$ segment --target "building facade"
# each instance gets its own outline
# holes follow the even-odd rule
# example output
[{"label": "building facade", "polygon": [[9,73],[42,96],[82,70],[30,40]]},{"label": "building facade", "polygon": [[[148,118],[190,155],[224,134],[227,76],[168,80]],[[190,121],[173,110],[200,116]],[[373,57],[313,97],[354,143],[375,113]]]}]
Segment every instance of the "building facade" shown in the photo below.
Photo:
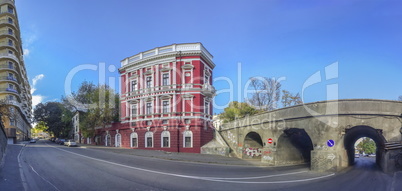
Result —
[{"label": "building facade", "polygon": [[156,48],[127,58],[122,61],[119,71],[121,75],[121,82],[120,113],[121,121],[119,125],[114,124],[107,128],[97,130],[102,134],[96,138],[103,144],[112,146],[145,149],[162,150],[176,152],[192,152],[199,153],[201,146],[213,139],[212,118],[212,99],[215,93],[215,89],[212,85],[212,75],[215,65],[212,60],[212,56],[201,43],[188,43],[186,44],[175,44]]},{"label": "building facade", "polygon": [[0,100],[4,100],[4,104],[6,104],[11,114],[10,116],[3,116],[3,119],[9,144],[11,144],[21,140],[29,139],[31,130],[32,104],[32,98],[25,65],[23,58],[23,51],[17,14],[14,2],[14,0],[0,0]]}]

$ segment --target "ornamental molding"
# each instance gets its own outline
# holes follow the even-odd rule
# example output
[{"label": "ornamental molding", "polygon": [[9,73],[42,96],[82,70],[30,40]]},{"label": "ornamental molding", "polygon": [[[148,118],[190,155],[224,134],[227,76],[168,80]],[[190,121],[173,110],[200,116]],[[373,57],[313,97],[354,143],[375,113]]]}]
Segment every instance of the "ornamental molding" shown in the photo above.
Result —
[{"label": "ornamental molding", "polygon": [[167,72],[173,69],[168,67],[164,67],[159,70],[162,72]]},{"label": "ornamental molding", "polygon": [[152,70],[147,70],[146,73],[145,71],[143,75],[150,75],[154,73],[154,71]]},{"label": "ornamental molding", "polygon": [[131,104],[136,104],[140,102],[140,100],[138,99],[132,99],[134,100],[129,100],[127,101]]},{"label": "ornamental molding", "polygon": [[131,79],[137,78],[140,77],[136,74],[134,74],[128,78]]},{"label": "ornamental molding", "polygon": [[145,100],[147,102],[153,101],[154,100],[154,96],[149,96],[151,97],[146,97],[142,99]]},{"label": "ornamental molding", "polygon": [[190,94],[185,94],[181,97],[186,98],[191,98],[196,97],[194,95]]},{"label": "ornamental molding", "polygon": [[159,96],[159,99],[164,100],[170,99],[173,97],[170,95],[167,94]]},{"label": "ornamental molding", "polygon": [[180,68],[185,69],[192,69],[195,67],[193,65],[189,64],[185,64]]},{"label": "ornamental molding", "polygon": [[204,70],[205,72],[206,77],[207,76],[211,76],[211,72],[210,74],[209,70]]}]

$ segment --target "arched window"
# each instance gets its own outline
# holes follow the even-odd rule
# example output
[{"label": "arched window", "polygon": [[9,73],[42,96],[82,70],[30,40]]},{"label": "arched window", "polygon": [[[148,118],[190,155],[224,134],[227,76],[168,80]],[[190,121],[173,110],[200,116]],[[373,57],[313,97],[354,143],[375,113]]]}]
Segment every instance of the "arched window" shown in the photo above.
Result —
[{"label": "arched window", "polygon": [[149,132],[149,131],[145,133],[145,147],[149,147],[147,148],[153,147],[153,132]]},{"label": "arched window", "polygon": [[193,133],[191,131],[187,130],[188,131],[184,131],[183,136],[183,147],[189,148],[193,147]]},{"label": "arched window", "polygon": [[170,147],[170,132],[168,131],[163,131],[161,134],[161,147]]},{"label": "arched window", "polygon": [[138,147],[138,134],[134,132],[132,133],[131,133],[130,137],[131,143],[131,147]]},{"label": "arched window", "polygon": [[121,134],[119,133],[118,132],[115,136],[115,147],[121,147]]},{"label": "arched window", "polygon": [[110,134],[107,134],[105,137],[105,146],[111,146],[111,138]]}]

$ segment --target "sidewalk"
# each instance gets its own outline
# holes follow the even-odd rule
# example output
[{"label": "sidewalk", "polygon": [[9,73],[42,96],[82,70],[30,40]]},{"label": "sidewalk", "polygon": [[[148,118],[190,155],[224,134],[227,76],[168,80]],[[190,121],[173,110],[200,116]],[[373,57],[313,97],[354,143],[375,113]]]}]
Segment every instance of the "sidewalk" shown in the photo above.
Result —
[{"label": "sidewalk", "polygon": [[21,150],[25,145],[25,143],[17,143],[19,144],[7,145],[6,153],[4,161],[4,165],[0,169],[0,190],[4,190],[4,191],[8,190],[17,191],[23,191],[24,189],[21,178],[20,174],[20,170],[18,160],[18,156]]},{"label": "sidewalk", "polygon": [[100,146],[82,144],[78,144],[81,148],[85,148],[99,150],[121,154],[132,155],[146,157],[150,157],[168,160],[179,161],[191,162],[202,163],[214,164],[227,165],[253,166],[269,166],[265,163],[263,163],[258,160],[244,160],[237,158],[233,158],[216,155],[212,155],[192,153],[182,153],[161,151],[153,150],[149,150],[133,149],[112,147]]}]

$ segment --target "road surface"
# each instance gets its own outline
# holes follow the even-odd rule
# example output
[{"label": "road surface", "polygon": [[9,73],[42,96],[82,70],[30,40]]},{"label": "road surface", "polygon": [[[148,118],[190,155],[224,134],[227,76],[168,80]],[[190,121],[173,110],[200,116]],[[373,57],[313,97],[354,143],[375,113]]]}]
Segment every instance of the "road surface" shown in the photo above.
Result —
[{"label": "road surface", "polygon": [[118,190],[232,190],[336,190],[385,190],[396,191],[401,189],[402,176],[397,177],[398,174],[383,174],[374,163],[375,158],[360,158],[356,160],[356,165],[349,170],[335,174],[311,172],[307,166],[273,167],[235,166],[174,161],[114,153],[110,152],[92,149],[68,147],[58,145],[48,141],[39,141],[36,143],[28,144],[23,148],[19,157],[22,170],[22,179],[24,190],[41,191],[49,190],[64,191],[72,191],[81,190],[85,191]]}]

